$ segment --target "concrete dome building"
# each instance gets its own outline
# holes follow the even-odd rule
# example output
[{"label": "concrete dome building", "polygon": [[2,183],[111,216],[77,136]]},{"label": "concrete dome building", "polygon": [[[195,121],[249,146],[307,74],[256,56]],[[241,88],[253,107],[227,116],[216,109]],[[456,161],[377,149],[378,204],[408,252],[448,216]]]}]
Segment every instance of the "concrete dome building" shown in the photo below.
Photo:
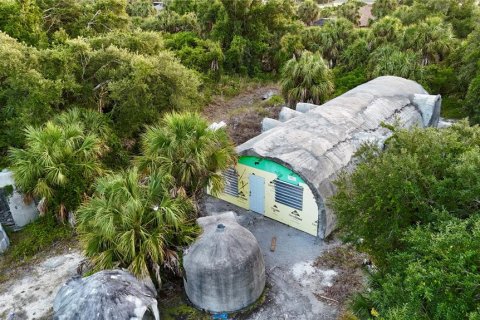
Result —
[{"label": "concrete dome building", "polygon": [[381,148],[392,133],[383,124],[398,124],[403,128],[438,126],[442,98],[438,95],[431,95],[419,84],[413,81],[393,76],[384,76],[365,83],[319,106],[306,103],[298,103],[295,110],[284,108],[279,115],[279,120],[267,119],[262,123],[264,132],[237,147],[239,158],[237,165],[224,172],[225,190],[216,196],[221,199],[288,225],[312,235],[325,239],[335,228],[336,218],[334,213],[328,205],[328,200],[335,192],[334,181],[340,172],[352,169],[356,164],[355,154],[364,143],[377,143]]},{"label": "concrete dome building", "polygon": [[122,270],[104,270],[85,278],[75,277],[62,286],[54,300],[54,320],[68,320],[72,319],[81,320],[105,320],[109,319],[126,320],[134,319],[151,320],[160,320],[156,297],[156,292],[152,285],[148,285],[141,282],[131,274]]},{"label": "concrete dome building", "polygon": [[213,312],[233,312],[244,308],[256,301],[262,293],[265,286],[265,266],[262,253],[256,240],[252,233],[237,223],[234,212],[227,212],[219,215],[200,218],[197,221],[204,231],[199,238],[187,251],[184,256],[184,267],[185,271],[184,282],[186,293],[191,302],[198,308]]}]

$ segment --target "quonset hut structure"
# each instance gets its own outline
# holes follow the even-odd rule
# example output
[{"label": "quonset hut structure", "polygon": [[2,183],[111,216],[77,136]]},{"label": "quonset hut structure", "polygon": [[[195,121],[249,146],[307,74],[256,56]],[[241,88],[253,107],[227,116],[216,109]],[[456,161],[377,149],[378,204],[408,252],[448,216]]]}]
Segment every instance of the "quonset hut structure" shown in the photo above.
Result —
[{"label": "quonset hut structure", "polygon": [[340,171],[352,168],[355,162],[354,155],[361,145],[367,142],[378,143],[381,147],[392,132],[381,125],[397,123],[404,127],[420,126],[421,127],[434,126],[438,124],[442,98],[438,95],[429,95],[422,86],[413,81],[393,76],[384,76],[363,84],[320,106],[302,103],[297,104],[297,111],[286,109],[280,113],[280,121],[265,119],[269,130],[237,147],[239,158],[238,164],[224,173],[226,188],[217,197],[238,206],[264,215],[315,236],[325,238],[334,230],[336,221],[335,214],[324,203],[334,192],[333,181]]}]

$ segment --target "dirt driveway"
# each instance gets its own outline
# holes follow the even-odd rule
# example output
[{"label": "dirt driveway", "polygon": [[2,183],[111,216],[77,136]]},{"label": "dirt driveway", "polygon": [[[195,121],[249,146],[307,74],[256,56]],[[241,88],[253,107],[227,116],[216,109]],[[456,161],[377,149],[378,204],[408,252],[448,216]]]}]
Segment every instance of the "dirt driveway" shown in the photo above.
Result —
[{"label": "dirt driveway", "polygon": [[202,114],[205,118],[211,122],[218,122],[222,121],[226,122],[228,131],[230,136],[236,145],[238,145],[256,136],[261,133],[261,121],[266,117],[277,118],[281,108],[281,103],[264,101],[265,96],[279,95],[279,90],[278,85],[270,84],[268,85],[262,85],[245,91],[234,97],[227,99],[220,96],[215,97],[212,103],[211,103],[203,109]]},{"label": "dirt driveway", "polygon": [[[258,241],[265,258],[268,291],[266,301],[261,307],[247,318],[251,320],[289,319],[300,320],[331,320],[336,319],[342,306],[333,300],[329,300],[324,292],[335,283],[337,271],[333,269],[315,267],[315,260],[328,250],[341,245],[338,241],[325,242],[305,233],[263,216],[240,208],[212,197],[207,197],[205,204],[205,210],[209,215],[226,211],[235,211],[238,215],[238,220],[241,224],[252,232]],[[276,237],[276,248],[274,252],[270,251],[272,237]]]}]

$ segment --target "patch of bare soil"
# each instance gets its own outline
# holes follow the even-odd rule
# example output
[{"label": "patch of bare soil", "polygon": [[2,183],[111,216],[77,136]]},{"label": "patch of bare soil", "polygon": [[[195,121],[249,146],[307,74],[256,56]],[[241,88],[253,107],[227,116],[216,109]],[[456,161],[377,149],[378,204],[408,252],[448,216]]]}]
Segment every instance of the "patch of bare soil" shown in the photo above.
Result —
[{"label": "patch of bare soil", "polygon": [[218,122],[223,121],[227,123],[227,129],[230,136],[236,145],[238,145],[252,138],[261,133],[261,121],[266,117],[277,118],[281,108],[281,104],[274,102],[264,101],[263,97],[268,94],[273,95],[279,94],[279,88],[275,85],[265,85],[247,90],[232,98],[226,99],[220,96],[215,97],[212,103],[204,108],[202,113],[205,118],[211,122]]},{"label": "patch of bare soil", "polygon": [[68,279],[77,274],[77,268],[79,264],[84,258],[77,248],[73,247],[68,248],[63,246],[59,247],[51,247],[51,251],[45,252],[37,258],[32,259],[29,263],[9,272],[8,280],[0,284],[0,319],[50,319],[52,314],[52,309],[53,301],[59,289]]},{"label": "patch of bare soil", "polygon": [[321,291],[314,293],[318,300],[325,302],[338,304],[343,311],[348,301],[354,294],[363,290],[365,283],[365,274],[363,268],[363,263],[368,257],[364,254],[357,252],[352,246],[344,245],[340,245],[326,251],[313,263],[313,267],[319,270],[333,270],[337,273],[332,278],[329,286],[324,286]]}]

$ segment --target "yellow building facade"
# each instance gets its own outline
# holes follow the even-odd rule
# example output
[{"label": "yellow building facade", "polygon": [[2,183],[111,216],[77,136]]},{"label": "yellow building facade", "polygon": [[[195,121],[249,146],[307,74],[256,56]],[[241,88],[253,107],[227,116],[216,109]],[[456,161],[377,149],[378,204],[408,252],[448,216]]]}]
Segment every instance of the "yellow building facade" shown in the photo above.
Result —
[{"label": "yellow building facade", "polygon": [[241,156],[235,168],[225,171],[225,191],[215,196],[228,202],[278,221],[314,236],[318,236],[318,206],[312,191],[302,178],[289,169],[269,159],[247,156]]}]

